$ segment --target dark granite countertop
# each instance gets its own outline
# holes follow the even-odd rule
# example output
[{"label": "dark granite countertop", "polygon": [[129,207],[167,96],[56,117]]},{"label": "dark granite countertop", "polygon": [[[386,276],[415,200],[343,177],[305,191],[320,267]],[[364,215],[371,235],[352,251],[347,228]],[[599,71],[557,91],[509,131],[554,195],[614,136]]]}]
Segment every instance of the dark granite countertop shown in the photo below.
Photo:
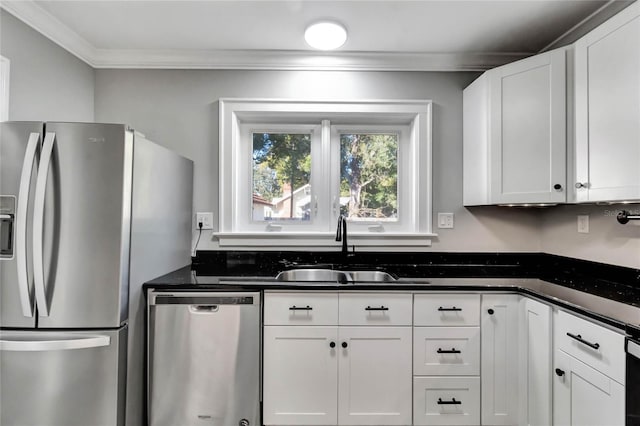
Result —
[{"label": "dark granite countertop", "polygon": [[582,291],[563,285],[535,278],[470,278],[466,277],[450,278],[401,277],[395,282],[378,283],[364,282],[342,284],[335,282],[288,282],[276,281],[273,276],[226,276],[201,274],[194,270],[189,265],[171,273],[153,280],[145,284],[145,288],[169,291],[207,290],[226,291],[251,290],[269,291],[290,290],[372,291],[411,291],[415,292],[448,291],[485,292],[515,292],[553,303],[561,308],[587,316],[610,326],[634,335],[640,332],[640,307]]},{"label": "dark granite countertop", "polygon": [[[628,333],[640,336],[640,269],[605,264],[543,253],[467,253],[427,252],[366,252],[350,253],[302,251],[199,251],[190,265],[148,282],[145,287],[172,291],[193,290],[263,290],[270,291],[302,289],[352,291],[357,290],[394,291],[472,291],[517,292],[541,299],[593,318],[619,329],[627,328]],[[273,279],[279,271],[306,267],[351,270],[381,270],[393,274],[399,280],[389,283],[358,283],[354,284],[282,282]]]}]

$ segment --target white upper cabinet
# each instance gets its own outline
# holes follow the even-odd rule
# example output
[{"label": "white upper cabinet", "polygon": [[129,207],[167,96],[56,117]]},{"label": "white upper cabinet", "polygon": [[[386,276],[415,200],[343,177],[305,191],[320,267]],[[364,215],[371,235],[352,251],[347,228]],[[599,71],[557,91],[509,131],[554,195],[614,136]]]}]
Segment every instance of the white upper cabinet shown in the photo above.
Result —
[{"label": "white upper cabinet", "polygon": [[464,205],[498,204],[561,203],[566,201],[566,54],[564,49],[558,49],[490,70],[464,90]]},{"label": "white upper cabinet", "polygon": [[640,3],[636,2],[579,40],[575,44],[575,180],[571,183],[576,186],[576,202],[639,200],[640,196]]}]

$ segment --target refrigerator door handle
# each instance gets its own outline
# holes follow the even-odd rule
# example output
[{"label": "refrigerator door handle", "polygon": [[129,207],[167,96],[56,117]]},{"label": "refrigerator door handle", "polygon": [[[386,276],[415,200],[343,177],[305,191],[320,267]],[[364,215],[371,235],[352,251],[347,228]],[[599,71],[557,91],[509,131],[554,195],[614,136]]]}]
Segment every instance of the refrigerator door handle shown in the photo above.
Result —
[{"label": "refrigerator door handle", "polygon": [[13,351],[24,352],[64,350],[68,350],[103,347],[110,345],[110,336],[102,335],[96,335],[58,334],[46,336],[47,340],[33,340],[33,332],[29,333],[12,334],[11,336],[0,336],[0,351]]},{"label": "refrigerator door handle", "polygon": [[21,173],[16,213],[16,234],[15,238],[16,256],[17,276],[19,293],[23,315],[26,317],[33,317],[34,313],[33,296],[30,291],[27,260],[27,222],[29,198],[29,193],[31,186],[31,178],[36,161],[37,149],[40,142],[40,134],[35,132],[30,134],[27,145]]},{"label": "refrigerator door handle", "polygon": [[49,316],[49,301],[46,290],[44,274],[43,244],[44,232],[44,213],[46,189],[49,169],[55,141],[55,133],[47,132],[44,140],[40,162],[39,164],[35,190],[34,209],[33,244],[34,282],[36,300],[40,316]]}]

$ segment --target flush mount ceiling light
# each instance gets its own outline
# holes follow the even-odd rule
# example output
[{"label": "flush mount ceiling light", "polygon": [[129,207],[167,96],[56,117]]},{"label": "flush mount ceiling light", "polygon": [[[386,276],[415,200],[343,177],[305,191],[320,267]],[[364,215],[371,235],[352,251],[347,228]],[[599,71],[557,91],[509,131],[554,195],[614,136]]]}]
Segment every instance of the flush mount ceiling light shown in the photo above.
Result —
[{"label": "flush mount ceiling light", "polygon": [[309,46],[321,50],[332,50],[338,48],[344,44],[347,38],[347,33],[345,27],[335,22],[322,21],[312,24],[305,30],[305,40]]}]

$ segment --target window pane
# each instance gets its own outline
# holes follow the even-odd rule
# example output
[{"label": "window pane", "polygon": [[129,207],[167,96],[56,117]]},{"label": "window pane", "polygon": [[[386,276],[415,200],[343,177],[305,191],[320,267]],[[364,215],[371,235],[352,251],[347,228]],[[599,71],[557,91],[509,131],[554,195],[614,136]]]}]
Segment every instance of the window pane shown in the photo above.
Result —
[{"label": "window pane", "polygon": [[311,214],[311,188],[310,184],[311,166],[311,134],[275,133],[252,133],[253,145],[253,172],[252,217],[254,221],[309,221]]},{"label": "window pane", "polygon": [[340,135],[340,154],[341,158],[340,195],[341,214],[346,215],[350,220],[359,221],[397,221],[398,213],[398,172],[397,168],[398,148],[398,134],[348,133]]}]

